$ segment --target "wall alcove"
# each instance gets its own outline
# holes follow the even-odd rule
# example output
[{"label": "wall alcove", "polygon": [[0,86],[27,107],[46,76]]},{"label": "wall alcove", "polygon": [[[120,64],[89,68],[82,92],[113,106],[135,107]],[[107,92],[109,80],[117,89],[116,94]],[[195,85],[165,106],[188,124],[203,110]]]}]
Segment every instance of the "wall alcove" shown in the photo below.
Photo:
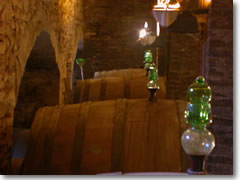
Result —
[{"label": "wall alcove", "polygon": [[43,31],[37,38],[36,41],[28,58],[24,74],[22,78],[18,96],[18,99],[14,114],[14,128],[31,128],[32,121],[35,113],[37,109],[43,106],[51,106],[55,105],[59,103],[59,79],[60,75],[56,61],[55,53],[48,33]]}]

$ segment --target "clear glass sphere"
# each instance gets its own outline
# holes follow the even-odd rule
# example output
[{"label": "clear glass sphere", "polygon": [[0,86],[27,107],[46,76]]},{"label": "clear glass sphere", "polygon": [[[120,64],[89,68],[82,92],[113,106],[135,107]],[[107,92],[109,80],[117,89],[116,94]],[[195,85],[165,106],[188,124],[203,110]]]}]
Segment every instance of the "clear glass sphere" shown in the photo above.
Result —
[{"label": "clear glass sphere", "polygon": [[183,134],[181,138],[181,143],[184,150],[188,155],[199,156],[206,156],[211,153],[211,152],[215,146],[215,139],[213,135],[208,129],[204,128],[196,128],[192,127],[192,128],[187,129]]}]

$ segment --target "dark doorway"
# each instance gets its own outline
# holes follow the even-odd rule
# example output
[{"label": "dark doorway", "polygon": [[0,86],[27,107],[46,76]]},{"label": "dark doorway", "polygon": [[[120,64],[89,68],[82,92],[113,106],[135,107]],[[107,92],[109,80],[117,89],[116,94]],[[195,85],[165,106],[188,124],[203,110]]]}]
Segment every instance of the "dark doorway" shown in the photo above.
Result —
[{"label": "dark doorway", "polygon": [[47,32],[42,32],[36,40],[35,44],[27,61],[24,74],[21,83],[18,96],[18,101],[15,109],[14,120],[14,128],[30,128],[36,111],[41,107],[46,106],[51,106],[55,105],[59,103],[59,79],[60,75],[56,61],[55,53],[49,36]]}]

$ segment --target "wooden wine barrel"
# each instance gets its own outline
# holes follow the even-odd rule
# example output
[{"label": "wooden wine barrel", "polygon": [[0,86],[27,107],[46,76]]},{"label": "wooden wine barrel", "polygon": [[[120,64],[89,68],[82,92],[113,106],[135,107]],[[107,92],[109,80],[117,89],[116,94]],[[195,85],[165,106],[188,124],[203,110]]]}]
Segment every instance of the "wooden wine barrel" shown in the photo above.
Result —
[{"label": "wooden wine barrel", "polygon": [[116,77],[133,78],[146,76],[146,70],[142,68],[137,69],[133,69],[129,68],[130,69],[123,69],[107,71],[103,71],[95,72],[94,74],[94,78],[101,78],[112,77]]},{"label": "wooden wine barrel", "polygon": [[[138,99],[149,98],[150,94],[147,88],[148,78],[144,76],[140,77],[131,79],[126,79],[119,77],[112,77],[95,79],[81,80],[77,81],[74,96],[74,103],[78,103],[86,101],[94,101],[107,100],[111,100],[119,98]],[[165,82],[163,77],[159,77],[158,82],[160,88],[157,92],[156,98],[163,99],[166,97],[166,89]]]},{"label": "wooden wine barrel", "polygon": [[185,167],[189,160],[183,154],[180,142],[182,128],[187,129],[182,124],[183,118],[179,118],[182,109],[178,106],[184,107],[186,103],[182,101],[168,100],[162,99],[153,103],[143,99],[135,100],[117,99],[119,100],[105,101],[87,102],[79,104],[42,108],[37,111],[32,127],[32,136],[26,156],[25,161],[24,174],[96,174],[112,172],[178,172],[185,171]]},{"label": "wooden wine barrel", "polygon": [[11,166],[10,171],[8,175],[21,175],[21,171],[24,159],[22,158],[12,158],[11,161]]}]

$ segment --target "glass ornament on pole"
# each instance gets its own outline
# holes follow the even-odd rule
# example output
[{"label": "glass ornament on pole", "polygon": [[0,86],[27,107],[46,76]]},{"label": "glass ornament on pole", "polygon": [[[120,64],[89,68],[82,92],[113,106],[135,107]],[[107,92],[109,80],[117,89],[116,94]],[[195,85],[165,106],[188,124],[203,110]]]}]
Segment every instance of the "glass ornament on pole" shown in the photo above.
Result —
[{"label": "glass ornament on pole", "polygon": [[83,66],[86,60],[82,58],[79,58],[75,60],[76,62],[79,66],[80,67],[81,79],[84,80],[83,70]]},{"label": "glass ornament on pole", "polygon": [[145,46],[146,50],[144,53],[144,67],[146,70],[147,71],[146,74],[148,77],[148,73],[150,65],[152,62],[152,53],[150,49],[149,48],[151,44],[153,44],[156,39],[156,34],[155,36],[153,32],[152,32],[148,26],[148,23],[146,22],[145,21],[144,28],[139,31],[139,37],[138,41],[144,46]]},{"label": "glass ornament on pole", "polygon": [[152,61],[153,63],[152,58],[152,54],[151,50],[147,50],[145,51],[144,60],[144,69],[146,69],[146,76],[148,77],[149,68],[150,68]]},{"label": "glass ornament on pole", "polygon": [[159,85],[157,84],[158,76],[158,71],[154,63],[152,63],[149,68],[148,75],[149,81],[147,85],[147,87],[150,92],[150,96],[149,101],[156,101],[156,93],[158,89],[160,89]]},{"label": "glass ornament on pole", "polygon": [[185,113],[185,117],[186,121],[191,127],[185,131],[182,135],[181,139],[181,143],[184,150],[188,155],[191,161],[192,167],[187,170],[187,173],[191,175],[203,175],[207,174],[205,167],[205,161],[208,155],[211,153],[215,146],[215,139],[213,134],[205,127],[212,122],[211,104],[210,103],[212,95],[212,91],[210,87],[206,83],[204,77],[200,76],[196,78],[194,83],[190,85],[187,91],[187,96],[189,100]]}]

